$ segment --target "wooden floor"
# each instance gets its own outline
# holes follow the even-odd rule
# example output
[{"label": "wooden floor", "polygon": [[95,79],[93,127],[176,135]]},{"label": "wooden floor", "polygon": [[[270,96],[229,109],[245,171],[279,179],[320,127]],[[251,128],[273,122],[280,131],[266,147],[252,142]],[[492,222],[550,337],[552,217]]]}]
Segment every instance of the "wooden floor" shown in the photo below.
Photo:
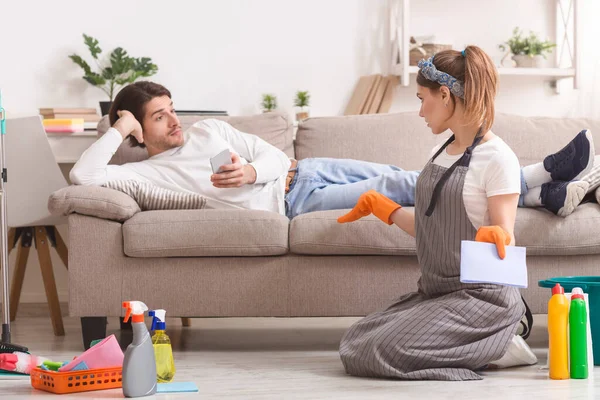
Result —
[{"label": "wooden floor", "polygon": [[[536,316],[535,328],[529,342],[541,361],[535,366],[487,372],[483,381],[461,382],[411,382],[356,378],[345,375],[337,351],[339,341],[344,331],[356,318],[242,319],[194,319],[191,327],[182,329],[180,319],[169,320],[167,330],[173,342],[177,370],[175,381],[194,381],[201,392],[193,394],[163,394],[154,396],[160,399],[216,398],[247,399],[332,399],[397,399],[401,398],[466,400],[473,399],[594,399],[600,398],[600,367],[596,367],[593,379],[554,381],[548,379],[545,364],[547,342],[545,316]],[[18,318],[13,325],[13,342],[28,346],[32,352],[48,357],[55,361],[67,361],[82,352],[79,319],[65,317],[66,337],[53,337],[49,318],[25,317]],[[121,389],[58,396],[32,389],[27,378],[14,379],[0,378],[0,399],[34,399],[46,396],[58,399],[83,398],[122,398]],[[109,333],[119,333],[116,317],[109,320]]]}]

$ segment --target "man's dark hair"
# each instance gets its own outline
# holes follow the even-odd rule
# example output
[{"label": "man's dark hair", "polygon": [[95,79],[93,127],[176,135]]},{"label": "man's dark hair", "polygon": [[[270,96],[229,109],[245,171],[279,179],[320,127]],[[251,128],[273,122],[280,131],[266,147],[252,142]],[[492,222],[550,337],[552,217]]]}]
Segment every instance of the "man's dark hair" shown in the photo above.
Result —
[{"label": "man's dark hair", "polygon": [[[148,81],[140,81],[129,85],[123,88],[116,96],[111,106],[109,113],[109,119],[111,127],[118,119],[117,111],[122,110],[126,110],[132,113],[134,117],[138,120],[143,128],[143,121],[145,113],[145,108],[146,104],[156,97],[167,96],[171,99],[171,94],[169,90],[160,84]],[[130,135],[129,140],[131,147],[136,147],[146,148],[145,144],[140,142],[134,137]]]}]

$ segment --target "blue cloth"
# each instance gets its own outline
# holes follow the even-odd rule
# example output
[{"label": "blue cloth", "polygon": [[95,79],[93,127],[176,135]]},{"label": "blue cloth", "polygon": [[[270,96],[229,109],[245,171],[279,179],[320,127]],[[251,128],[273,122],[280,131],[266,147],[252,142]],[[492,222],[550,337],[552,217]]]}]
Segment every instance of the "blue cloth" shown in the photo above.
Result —
[{"label": "blue cloth", "polygon": [[74,367],[69,371],[77,371],[88,370],[89,368],[85,362],[83,361],[82,361],[79,363]]},{"label": "blue cloth", "polygon": [[290,219],[300,214],[316,211],[339,209],[350,209],[355,206],[360,195],[372,189],[388,197],[402,206],[414,206],[416,182],[420,171],[407,171],[395,166],[348,159],[318,158],[307,158],[299,161],[296,174],[285,199],[286,205],[286,214]]},{"label": "blue cloth", "polygon": [[199,391],[195,383],[191,382],[174,382],[170,383],[157,383],[157,393],[171,393],[192,392],[197,392]]}]

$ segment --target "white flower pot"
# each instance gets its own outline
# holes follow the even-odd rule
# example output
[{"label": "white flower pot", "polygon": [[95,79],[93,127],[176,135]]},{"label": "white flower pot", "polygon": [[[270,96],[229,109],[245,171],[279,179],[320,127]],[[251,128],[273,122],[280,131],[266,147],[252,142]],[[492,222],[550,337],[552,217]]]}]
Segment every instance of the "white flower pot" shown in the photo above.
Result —
[{"label": "white flower pot", "polygon": [[296,107],[296,119],[299,123],[300,122],[308,118],[309,118],[310,114],[309,108],[308,107],[304,107],[302,108]]},{"label": "white flower pot", "polygon": [[543,65],[544,57],[540,55],[533,56],[525,55],[513,55],[512,58],[516,63],[516,67],[537,68],[541,68]]}]

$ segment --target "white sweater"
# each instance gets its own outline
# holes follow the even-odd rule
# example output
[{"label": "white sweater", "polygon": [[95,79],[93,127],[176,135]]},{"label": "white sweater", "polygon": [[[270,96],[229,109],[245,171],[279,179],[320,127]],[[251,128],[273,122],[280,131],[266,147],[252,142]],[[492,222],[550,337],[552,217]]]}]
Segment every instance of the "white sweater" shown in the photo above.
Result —
[{"label": "white sweater", "polygon": [[[143,161],[121,165],[107,165],[123,141],[122,135],[115,129],[111,128],[83,154],[70,173],[70,179],[74,184],[103,186],[108,181],[122,180],[133,180],[152,183],[160,187],[176,191],[199,193],[207,198],[207,206],[211,208],[236,208],[264,210],[285,214],[284,199],[285,177],[291,164],[290,160],[283,152],[256,136],[238,131],[230,125],[220,120],[211,119],[198,122],[184,132],[184,144],[180,147],[166,151]],[[210,180],[212,171],[209,159],[226,149],[237,153],[245,164],[249,163],[256,171],[256,183],[236,188],[215,188]]]}]

